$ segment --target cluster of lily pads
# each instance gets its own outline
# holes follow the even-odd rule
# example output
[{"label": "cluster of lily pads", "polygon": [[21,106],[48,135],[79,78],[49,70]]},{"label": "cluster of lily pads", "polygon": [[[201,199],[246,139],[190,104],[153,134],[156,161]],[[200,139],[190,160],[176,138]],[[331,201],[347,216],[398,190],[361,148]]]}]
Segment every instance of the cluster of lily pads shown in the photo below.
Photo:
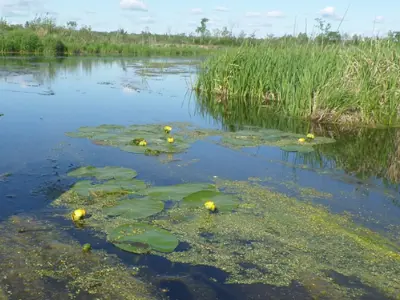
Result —
[{"label": "cluster of lily pads", "polygon": [[141,154],[157,156],[163,153],[175,153],[182,152],[189,148],[190,140],[183,134],[179,132],[175,138],[170,134],[172,127],[170,126],[163,126],[158,124],[152,125],[132,125],[127,127],[116,125],[109,125],[105,124],[95,127],[80,127],[77,132],[67,132],[66,135],[72,137],[83,138],[87,138],[93,141],[96,145],[101,145],[117,147],[124,151]]},{"label": "cluster of lily pads", "polygon": [[116,246],[124,250],[136,253],[146,253],[153,250],[161,252],[173,252],[179,243],[178,239],[168,231],[159,226],[154,225],[149,218],[158,214],[164,210],[166,201],[169,207],[173,206],[208,212],[224,212],[231,211],[238,205],[239,200],[236,196],[219,192],[213,184],[192,183],[161,187],[153,187],[148,185],[143,181],[136,179],[137,174],[134,170],[116,167],[97,168],[89,166],[79,168],[68,173],[72,177],[89,179],[79,181],[73,185],[71,189],[55,201],[53,205],[69,205],[76,210],[72,214],[73,221],[81,225],[86,224],[97,227],[102,223],[100,230],[104,230],[107,234],[107,239]]},{"label": "cluster of lily pads", "polygon": [[335,139],[324,137],[316,137],[312,134],[308,134],[306,139],[300,134],[286,132],[276,129],[269,129],[249,127],[248,129],[241,130],[234,132],[227,132],[223,134],[220,144],[233,148],[255,147],[264,145],[273,146],[277,146],[281,149],[288,152],[299,152],[304,153],[313,152],[314,150],[313,146],[320,144],[335,143]]},{"label": "cluster of lily pads", "polygon": [[[164,186],[152,186],[136,178],[138,174],[134,170],[116,167],[97,168],[89,166],[70,171],[67,175],[81,179],[66,192],[53,202],[53,206],[67,206],[70,210],[85,209],[85,218],[75,223],[80,226],[89,226],[106,236],[107,240],[123,250],[139,254],[150,253],[167,257],[170,261],[218,267],[230,273],[229,282],[242,283],[261,282],[280,286],[289,284],[297,279],[315,294],[327,292],[336,299],[349,299],[354,296],[359,296],[374,287],[383,295],[396,295],[400,290],[400,280],[395,278],[400,270],[400,247],[395,242],[368,229],[355,225],[348,216],[334,215],[324,208],[276,193],[254,182],[241,182],[217,180],[212,184],[204,183],[189,183]],[[357,289],[338,286],[326,271],[331,269],[341,275],[358,277],[364,286]],[[175,251],[182,241],[190,246],[184,251]]]},{"label": "cluster of lily pads", "polygon": [[192,143],[199,139],[211,136],[217,136],[221,139],[211,141],[232,148],[254,147],[264,145],[280,147],[282,150],[290,152],[301,152],[305,153],[314,151],[314,145],[336,142],[334,139],[325,137],[316,137],[310,133],[305,139],[302,135],[283,131],[275,129],[263,129],[250,127],[233,132],[228,132],[217,130],[195,128],[189,124],[181,123],[176,123],[174,129],[174,138],[170,133],[173,127],[159,124],[139,125],[123,126],[106,124],[95,127],[80,127],[77,132],[71,132],[65,133],[71,137],[88,138],[96,144],[118,147],[122,150],[135,153],[143,153],[147,155],[159,155],[165,153],[177,153],[186,151]]}]

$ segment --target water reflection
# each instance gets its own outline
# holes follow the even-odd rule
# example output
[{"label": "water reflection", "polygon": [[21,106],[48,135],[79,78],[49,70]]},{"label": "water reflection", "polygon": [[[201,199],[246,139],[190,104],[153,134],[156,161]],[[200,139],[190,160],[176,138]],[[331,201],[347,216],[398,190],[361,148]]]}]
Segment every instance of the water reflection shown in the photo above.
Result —
[{"label": "water reflection", "polygon": [[376,182],[377,180],[385,186],[398,189],[398,183],[400,183],[400,129],[396,128],[381,129],[361,128],[344,128],[340,126],[323,125],[292,118],[273,115],[261,109],[255,109],[241,108],[225,110],[224,105],[213,100],[198,99],[196,111],[201,115],[210,115],[221,122],[224,128],[231,131],[242,129],[246,126],[253,126],[276,129],[304,134],[313,131],[316,135],[333,137],[338,141],[334,144],[317,145],[314,153],[283,153],[282,160],[306,168],[316,169],[343,170],[346,174],[354,176],[363,182]]},{"label": "water reflection", "polygon": [[[166,74],[183,74],[192,73],[200,59],[182,59],[152,58],[134,59],[134,63],[131,58],[119,57],[30,57],[16,56],[14,57],[0,57],[0,81],[17,84],[21,87],[29,87],[46,86],[50,89],[57,79],[69,76],[76,76],[80,74],[87,76],[91,75],[95,70],[104,69],[119,69],[126,73],[133,69],[135,73],[142,81],[149,77],[157,77]],[[132,92],[133,88],[128,85],[124,87],[126,91]],[[104,84],[108,82],[100,82]]]}]

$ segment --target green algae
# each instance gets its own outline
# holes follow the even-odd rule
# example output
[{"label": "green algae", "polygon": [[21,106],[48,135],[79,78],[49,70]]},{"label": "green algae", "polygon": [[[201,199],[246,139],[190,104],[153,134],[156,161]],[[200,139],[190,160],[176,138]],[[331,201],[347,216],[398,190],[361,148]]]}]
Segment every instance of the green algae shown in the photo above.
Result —
[{"label": "green algae", "polygon": [[82,251],[82,246],[74,240],[65,232],[59,231],[55,225],[46,221],[41,221],[29,216],[15,216],[0,224],[0,258],[0,299],[22,299],[26,300],[49,299],[126,299],[134,300],[161,299],[150,285],[134,277],[130,271],[117,259],[107,255],[104,251],[93,250],[89,253]]},{"label": "green algae", "polygon": [[[378,289],[389,296],[396,296],[400,291],[400,280],[398,276],[400,269],[400,245],[382,237],[370,230],[355,225],[348,217],[329,213],[325,208],[298,201],[270,190],[255,183],[223,181],[217,186],[239,194],[243,201],[234,214],[206,214],[200,211],[192,218],[188,217],[190,210],[182,208],[168,210],[169,217],[154,222],[174,233],[180,240],[188,242],[192,247],[187,251],[171,253],[165,256],[175,262],[183,262],[198,265],[213,265],[230,273],[229,283],[248,283],[261,282],[280,286],[289,285],[292,280],[302,280],[312,275],[327,281],[332,280],[326,276],[326,270],[333,270],[346,276],[357,276],[363,284]],[[249,263],[255,267],[249,269],[241,267],[243,262]],[[347,291],[343,290],[343,299],[347,299]]]},{"label": "green algae", "polygon": [[[56,206],[66,206],[73,209],[83,205],[90,215],[85,221],[85,226],[90,226],[101,232],[118,247],[136,253],[152,253],[164,256],[174,262],[190,263],[196,265],[215,266],[229,273],[228,283],[264,283],[279,286],[287,286],[294,280],[299,281],[314,293],[322,296],[326,292],[333,297],[347,299],[361,295],[371,288],[376,289],[390,297],[395,297],[400,291],[400,244],[393,239],[381,236],[375,232],[355,224],[348,215],[334,215],[323,207],[295,199],[273,191],[262,185],[263,180],[254,178],[250,181],[242,182],[218,180],[214,184],[200,183],[189,183],[166,186],[148,186],[138,191],[128,190],[129,198],[123,193],[98,192],[86,196],[80,195],[73,190],[68,191],[52,203]],[[187,242],[191,247],[185,251],[165,253],[151,243],[148,236],[138,238],[132,234],[124,241],[118,242],[115,238],[123,227],[134,228],[139,223],[157,232],[162,231],[176,241]],[[346,276],[354,276],[360,279],[361,286],[357,288],[342,287],[332,279],[329,271]],[[299,188],[300,193],[305,197],[314,198],[332,196],[309,188]],[[223,213],[211,214],[204,208],[204,201],[213,200]],[[172,201],[176,203],[164,210],[161,206],[163,201]],[[117,210],[110,219],[107,211]],[[312,282],[317,282],[318,287]]]}]

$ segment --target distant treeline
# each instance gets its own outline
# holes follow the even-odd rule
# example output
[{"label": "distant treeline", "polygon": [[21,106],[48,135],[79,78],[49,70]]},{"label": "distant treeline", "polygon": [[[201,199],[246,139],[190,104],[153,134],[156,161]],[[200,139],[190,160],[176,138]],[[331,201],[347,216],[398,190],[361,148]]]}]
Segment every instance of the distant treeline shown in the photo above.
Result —
[{"label": "distant treeline", "polygon": [[[258,38],[253,34],[247,34],[242,31],[239,35],[235,35],[226,27],[210,31],[207,27],[208,19],[204,18],[200,20],[199,25],[194,33],[170,34],[155,34],[146,29],[140,33],[128,33],[125,29],[109,32],[103,32],[93,31],[90,26],[82,26],[78,29],[78,24],[74,21],[67,22],[65,26],[56,25],[55,20],[47,16],[37,17],[23,24],[12,25],[0,18],[0,53],[68,54],[114,54],[137,55],[194,55],[206,53],[217,48],[241,46],[245,43],[254,45],[263,44],[305,44],[309,43],[355,45],[362,43],[367,43],[377,39],[377,37],[363,37],[359,35],[350,36],[331,30],[331,25],[320,19],[316,19],[317,23],[316,28],[318,33],[312,36],[302,33],[277,37],[270,35],[264,38]],[[400,43],[400,32],[389,32],[388,36],[380,39]]]}]

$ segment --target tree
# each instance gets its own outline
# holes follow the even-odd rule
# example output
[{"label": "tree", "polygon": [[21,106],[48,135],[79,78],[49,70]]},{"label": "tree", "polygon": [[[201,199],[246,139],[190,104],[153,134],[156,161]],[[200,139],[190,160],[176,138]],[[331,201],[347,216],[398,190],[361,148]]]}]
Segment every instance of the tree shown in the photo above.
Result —
[{"label": "tree", "polygon": [[200,24],[200,25],[201,26],[197,27],[196,32],[197,33],[201,35],[201,37],[204,37],[208,31],[207,26],[207,22],[210,20],[207,18],[202,18]]},{"label": "tree", "polygon": [[77,22],[75,21],[68,21],[67,24],[68,29],[72,30],[76,30],[77,26]]}]

